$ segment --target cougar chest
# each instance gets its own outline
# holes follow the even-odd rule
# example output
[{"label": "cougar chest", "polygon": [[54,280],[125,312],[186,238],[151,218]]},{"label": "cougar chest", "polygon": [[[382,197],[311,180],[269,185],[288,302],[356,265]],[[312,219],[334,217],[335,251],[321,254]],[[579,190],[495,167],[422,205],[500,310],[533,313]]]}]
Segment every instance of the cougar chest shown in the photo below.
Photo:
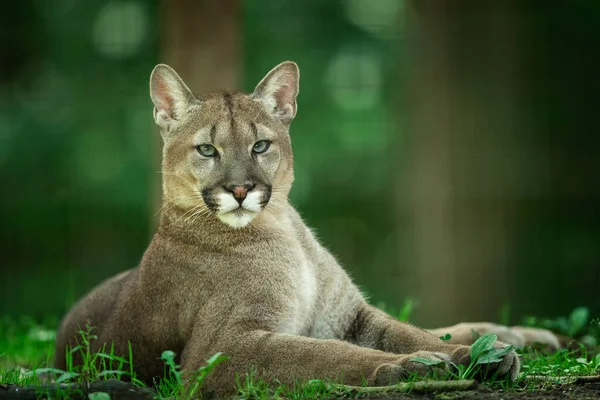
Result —
[{"label": "cougar chest", "polygon": [[310,330],[314,317],[314,306],[317,295],[317,283],[313,267],[308,260],[302,259],[293,265],[290,276],[292,280],[290,283],[289,304],[285,313],[279,325],[279,331],[287,333],[306,336]]}]

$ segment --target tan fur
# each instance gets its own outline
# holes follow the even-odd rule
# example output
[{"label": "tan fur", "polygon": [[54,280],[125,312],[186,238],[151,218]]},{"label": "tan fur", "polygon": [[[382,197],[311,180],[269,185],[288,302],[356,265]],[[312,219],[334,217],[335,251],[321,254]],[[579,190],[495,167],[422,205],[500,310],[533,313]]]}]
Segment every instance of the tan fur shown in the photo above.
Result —
[{"label": "tan fur", "polygon": [[428,331],[438,336],[443,336],[450,333],[451,339],[447,342],[458,344],[471,344],[480,336],[484,334],[495,334],[500,341],[522,348],[527,345],[540,344],[545,346],[547,350],[552,351],[558,350],[561,346],[558,337],[550,331],[543,329],[517,326],[509,327],[493,323],[483,322],[481,323],[460,323],[453,326],[444,328],[431,329]]},{"label": "tan fur", "polygon": [[[444,359],[463,364],[469,361],[467,346],[442,342],[436,335],[396,320],[367,304],[360,292],[334,258],[316,239],[287,200],[293,179],[293,157],[288,127],[296,112],[299,73],[296,64],[287,61],[272,70],[251,95],[240,93],[215,93],[195,98],[173,70],[164,65],[156,66],[151,78],[151,95],[156,108],[154,114],[164,140],[163,161],[163,207],[159,227],[139,267],[105,281],[75,305],[63,321],[58,335],[56,367],[65,368],[63,355],[67,345],[74,345],[77,330],[88,322],[95,327],[95,348],[114,341],[118,353],[126,354],[128,340],[132,345],[137,376],[149,382],[164,373],[160,353],[167,349],[175,351],[184,370],[194,371],[217,351],[231,357],[210,375],[206,387],[222,394],[235,391],[235,374],[255,369],[263,377],[289,383],[296,379],[339,379],[357,386],[364,377],[371,384],[386,384],[414,372],[425,374],[430,368],[410,360],[414,355],[434,359]],[[262,202],[258,213],[249,210],[257,205],[245,202],[235,211],[225,212],[223,204],[233,204],[226,186],[255,185],[247,195],[254,193],[249,202]],[[492,367],[501,374],[516,377],[520,369],[517,356],[513,351],[499,364]],[[206,143],[214,145],[219,154],[219,159],[202,157],[194,147]],[[271,140],[270,148],[263,154],[252,154],[253,145],[259,140]]]}]

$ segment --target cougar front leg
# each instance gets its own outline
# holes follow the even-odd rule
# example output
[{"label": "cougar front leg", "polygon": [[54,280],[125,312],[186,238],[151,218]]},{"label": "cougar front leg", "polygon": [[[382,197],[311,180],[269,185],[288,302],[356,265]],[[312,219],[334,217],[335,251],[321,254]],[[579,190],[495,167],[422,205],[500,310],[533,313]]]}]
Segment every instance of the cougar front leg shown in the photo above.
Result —
[{"label": "cougar front leg", "polygon": [[499,340],[506,343],[521,348],[527,345],[532,345],[538,343],[547,346],[548,350],[555,351],[560,348],[560,343],[556,335],[549,331],[544,329],[517,326],[513,327],[509,327],[493,323],[481,322],[483,323],[460,323],[450,327],[431,329],[427,331],[437,336],[452,335],[448,342],[456,344],[470,345],[480,336],[486,334],[496,334]]},{"label": "cougar front leg", "polygon": [[[403,354],[411,353],[417,351],[439,352],[445,354],[456,364],[470,364],[470,348],[460,342],[450,343],[443,341],[435,334],[415,327],[409,324],[400,322],[374,307],[364,304],[358,311],[353,322],[349,327],[345,339],[358,345],[388,352]],[[510,352],[500,363],[491,366],[492,371],[497,371],[500,376],[508,376],[512,379],[516,379],[520,369],[518,357],[515,352]],[[506,347],[504,343],[497,343],[498,347]]]},{"label": "cougar front leg", "polygon": [[444,369],[410,361],[411,357],[421,357],[433,360],[448,361],[448,356],[442,353],[420,352],[404,355],[399,355],[362,347],[341,340],[329,339],[318,339],[264,330],[238,331],[223,331],[218,334],[219,339],[215,344],[205,343],[206,333],[202,328],[198,328],[182,354],[182,369],[189,374],[201,367],[209,357],[218,351],[230,358],[218,366],[207,378],[206,387],[220,395],[235,392],[236,375],[255,371],[258,378],[271,382],[276,380],[288,385],[313,379],[329,380],[352,385],[360,385],[366,382],[371,385],[385,385],[396,382],[415,373],[422,375],[435,371],[443,375]]}]

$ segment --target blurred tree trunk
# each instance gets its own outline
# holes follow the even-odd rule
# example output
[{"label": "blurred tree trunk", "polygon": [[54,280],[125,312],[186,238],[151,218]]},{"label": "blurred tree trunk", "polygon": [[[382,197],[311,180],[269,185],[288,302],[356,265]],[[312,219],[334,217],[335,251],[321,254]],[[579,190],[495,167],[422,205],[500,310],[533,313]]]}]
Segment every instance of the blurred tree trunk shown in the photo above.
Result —
[{"label": "blurred tree trunk", "polygon": [[[238,0],[164,0],[162,8],[162,31],[161,44],[162,48],[160,61],[174,68],[194,93],[202,94],[213,90],[239,88],[239,78],[241,74],[241,42],[240,38],[241,22],[241,8]],[[158,220],[157,212],[161,203],[161,185],[157,173],[156,184],[153,196],[152,213],[155,225]],[[156,171],[160,170],[160,151],[156,150]],[[160,137],[156,134],[156,147],[161,149],[162,143]]]},{"label": "blurred tree trunk", "polygon": [[440,326],[468,320],[497,320],[498,310],[507,301],[512,277],[510,265],[511,256],[512,218],[518,183],[518,170],[523,161],[518,131],[524,128],[518,115],[519,61],[521,26],[513,2],[449,1],[414,1],[408,24],[415,51],[414,79],[408,84],[411,142],[408,151],[407,180],[410,199],[408,203],[414,245],[410,268],[415,272],[415,295],[421,303],[415,318],[418,323],[429,327]]}]

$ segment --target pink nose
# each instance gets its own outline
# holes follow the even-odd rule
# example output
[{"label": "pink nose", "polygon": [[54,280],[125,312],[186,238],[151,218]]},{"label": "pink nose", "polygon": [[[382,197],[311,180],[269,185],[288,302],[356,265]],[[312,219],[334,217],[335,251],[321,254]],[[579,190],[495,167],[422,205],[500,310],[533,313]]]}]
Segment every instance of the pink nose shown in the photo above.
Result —
[{"label": "pink nose", "polygon": [[225,188],[228,192],[232,193],[234,197],[240,205],[242,204],[247,195],[248,191],[252,190],[255,186],[256,185],[251,183],[247,183],[242,185],[238,185],[234,184],[226,186]]},{"label": "pink nose", "polygon": [[233,194],[236,199],[245,199],[248,191],[245,186],[235,186],[233,190]]}]

